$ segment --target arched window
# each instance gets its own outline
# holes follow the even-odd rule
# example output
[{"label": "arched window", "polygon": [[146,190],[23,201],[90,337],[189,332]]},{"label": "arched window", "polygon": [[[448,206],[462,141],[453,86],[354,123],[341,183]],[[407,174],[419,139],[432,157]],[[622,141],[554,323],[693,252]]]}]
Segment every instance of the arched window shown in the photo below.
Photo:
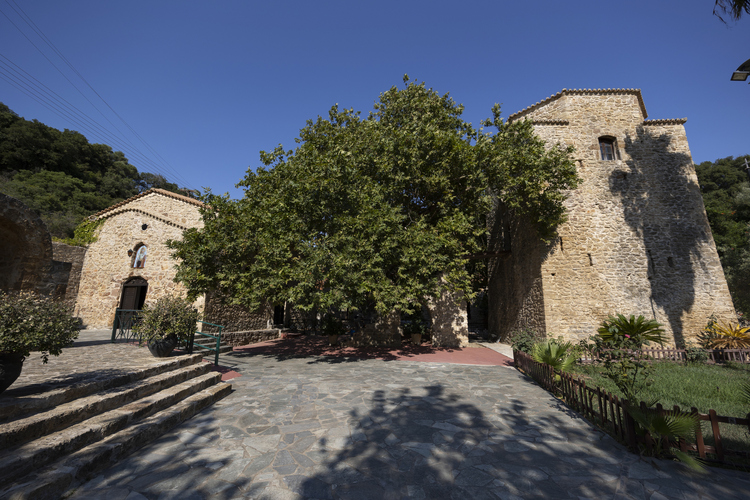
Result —
[{"label": "arched window", "polygon": [[133,268],[144,268],[147,255],[147,247],[143,243],[135,247],[135,256],[133,262]]},{"label": "arched window", "polygon": [[601,158],[601,160],[610,161],[619,160],[620,158],[619,151],[617,147],[616,138],[609,136],[603,136],[599,138],[599,143]]}]

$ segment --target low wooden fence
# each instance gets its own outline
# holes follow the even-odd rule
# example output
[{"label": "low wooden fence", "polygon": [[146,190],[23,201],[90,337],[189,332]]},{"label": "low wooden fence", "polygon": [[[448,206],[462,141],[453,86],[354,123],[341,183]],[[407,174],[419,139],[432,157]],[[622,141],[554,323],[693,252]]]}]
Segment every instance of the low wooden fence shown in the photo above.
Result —
[{"label": "low wooden fence", "polygon": [[[743,363],[750,363],[750,349],[718,349],[716,350],[705,350],[708,357],[707,363],[719,363],[729,361]],[[686,349],[666,348],[646,348],[639,351],[652,360],[679,361],[687,361],[688,358]],[[583,354],[579,360],[580,363],[587,364],[594,362],[599,361],[605,357],[608,350],[604,350],[604,356],[592,356],[588,354]],[[635,355],[639,352],[635,350],[629,350],[625,352]]]},{"label": "low wooden fence", "polygon": [[[639,436],[636,430],[636,422],[625,409],[627,402],[598,387],[588,387],[585,382],[565,373],[561,374],[559,382],[555,382],[555,373],[551,366],[534,361],[530,356],[522,352],[514,351],[514,361],[516,367],[533,378],[543,387],[551,392],[562,396],[569,406],[637,452],[642,444],[649,451],[658,445],[649,434]],[[720,416],[712,409],[706,414],[699,413],[694,406],[690,413],[697,415],[700,422],[709,422],[711,432],[705,436],[701,425],[696,429],[695,442],[691,443],[683,440],[661,444],[666,447],[672,447],[687,452],[694,452],[701,458],[711,462],[733,463],[732,458],[750,459],[750,451],[732,449],[724,446],[719,424],[742,426],[750,432],[750,414],[743,418]],[[675,406],[671,409],[664,409],[660,403],[656,408],[647,408],[645,402],[639,402],[641,411],[651,411],[663,414],[669,411],[682,412],[681,407]],[[705,443],[708,438],[712,444]]]}]

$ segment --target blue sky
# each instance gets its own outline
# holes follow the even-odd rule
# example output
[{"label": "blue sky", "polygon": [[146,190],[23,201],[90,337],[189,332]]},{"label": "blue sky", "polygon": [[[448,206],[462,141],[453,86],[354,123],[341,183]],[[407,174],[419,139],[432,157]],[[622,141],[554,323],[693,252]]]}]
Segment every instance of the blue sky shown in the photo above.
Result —
[{"label": "blue sky", "polygon": [[[695,163],[750,153],[750,84],[729,81],[732,71],[750,57],[750,17],[727,26],[712,15],[713,0],[589,1],[387,1],[178,1],[0,0],[0,100],[20,115],[58,128],[79,130],[93,142],[105,142],[122,151],[139,170],[164,173],[169,180],[191,188],[211,187],[214,192],[242,195],[234,185],[259,163],[259,150],[271,150],[280,142],[289,150],[305,121],[326,114],[333,104],[368,112],[380,93],[401,82],[405,73],[465,105],[464,118],[476,125],[490,114],[491,105],[499,101],[506,117],[565,88],[641,88],[649,118],[687,118],[686,131]],[[5,80],[19,67],[117,137],[122,147],[51,111]],[[23,20],[23,12],[108,104],[104,104]],[[128,123],[124,126],[109,107]],[[129,125],[148,146],[133,135]]]}]

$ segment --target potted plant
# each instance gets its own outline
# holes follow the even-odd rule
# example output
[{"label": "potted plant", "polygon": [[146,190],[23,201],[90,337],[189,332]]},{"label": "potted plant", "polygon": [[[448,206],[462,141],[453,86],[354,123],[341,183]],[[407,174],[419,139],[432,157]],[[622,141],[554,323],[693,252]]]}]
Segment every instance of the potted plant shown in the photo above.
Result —
[{"label": "potted plant", "polygon": [[62,348],[68,346],[78,335],[79,320],[70,316],[69,312],[64,305],[44,296],[29,292],[8,294],[0,290],[0,394],[9,387],[20,375],[23,363],[32,351],[40,351],[43,363],[47,363],[50,355],[57,356],[61,354]]},{"label": "potted plant", "polygon": [[322,319],[321,330],[323,334],[328,336],[330,346],[331,345],[337,345],[339,336],[346,332],[344,324],[340,319],[330,314],[328,314]]},{"label": "potted plant", "polygon": [[153,304],[147,305],[141,312],[137,321],[133,326],[133,331],[145,341],[151,353],[156,357],[167,357],[179,343],[187,343],[196,331],[196,323],[199,318],[199,313],[188,300],[174,296],[166,296],[159,299]]}]

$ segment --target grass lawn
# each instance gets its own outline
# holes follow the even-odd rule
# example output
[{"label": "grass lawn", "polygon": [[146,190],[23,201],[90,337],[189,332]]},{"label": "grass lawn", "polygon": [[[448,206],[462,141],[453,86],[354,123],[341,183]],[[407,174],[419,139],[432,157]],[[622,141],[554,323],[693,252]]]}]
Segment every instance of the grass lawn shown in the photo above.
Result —
[{"label": "grass lawn", "polygon": [[[684,411],[688,411],[694,406],[702,413],[707,413],[712,408],[718,415],[745,418],[750,412],[750,406],[740,398],[742,384],[750,382],[750,365],[731,363],[717,365],[697,364],[687,364],[672,362],[655,362],[652,376],[653,384],[642,392],[639,399],[645,401],[656,399],[668,410],[677,405]],[[571,370],[572,374],[584,379],[588,386],[597,386],[619,396],[623,396],[613,382],[602,374],[603,367],[593,365],[575,365]],[[737,450],[750,451],[750,434],[746,426],[721,423],[719,428],[725,446]],[[713,444],[710,422],[702,422],[702,430],[707,444]]]}]

